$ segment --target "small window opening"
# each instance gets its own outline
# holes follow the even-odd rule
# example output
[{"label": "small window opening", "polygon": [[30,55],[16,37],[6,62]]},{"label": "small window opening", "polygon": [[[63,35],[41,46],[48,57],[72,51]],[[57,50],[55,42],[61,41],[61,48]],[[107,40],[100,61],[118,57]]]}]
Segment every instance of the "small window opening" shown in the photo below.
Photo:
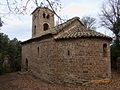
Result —
[{"label": "small window opening", "polygon": [[103,57],[107,57],[107,44],[103,44]]},{"label": "small window opening", "polygon": [[88,71],[83,71],[83,73],[88,73]]},{"label": "small window opening", "polygon": [[70,56],[70,51],[68,49],[68,56]]},{"label": "small window opening", "polygon": [[43,17],[44,19],[46,15],[44,14],[46,13],[43,13]]},{"label": "small window opening", "polygon": [[48,13],[47,18],[48,20],[50,17]]},{"label": "small window opening", "polygon": [[49,29],[49,25],[46,23],[44,24],[43,25],[43,30],[45,31]]},{"label": "small window opening", "polygon": [[36,24],[34,27],[34,35],[36,35]]},{"label": "small window opening", "polygon": [[28,71],[28,59],[26,57],[26,71]]},{"label": "small window opening", "polygon": [[39,47],[37,47],[38,55],[39,53]]}]

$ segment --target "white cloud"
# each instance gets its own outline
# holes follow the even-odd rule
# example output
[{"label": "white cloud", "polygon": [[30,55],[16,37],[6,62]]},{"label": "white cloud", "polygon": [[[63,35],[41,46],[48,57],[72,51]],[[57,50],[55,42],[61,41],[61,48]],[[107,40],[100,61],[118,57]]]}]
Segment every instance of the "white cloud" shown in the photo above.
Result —
[{"label": "white cloud", "polygon": [[69,6],[63,9],[62,9],[60,13],[63,14],[75,14],[73,15],[77,14],[81,14],[79,13],[84,12],[90,10],[90,8],[86,6],[76,5],[77,4],[73,4]]},{"label": "white cloud", "polygon": [[27,24],[17,24],[5,25],[3,26],[1,32],[5,33],[5,34],[9,35],[9,36],[11,39],[16,38],[23,41],[24,40],[31,38],[31,28],[30,23],[25,23]]},{"label": "white cloud", "polygon": [[2,28],[1,27],[1,32],[5,33],[5,34],[9,35],[10,39],[17,38],[19,40],[23,40],[21,41],[31,38],[31,34],[32,30],[31,29],[32,26],[31,23],[32,25],[31,21],[31,17],[27,15],[28,16],[21,16],[21,18],[16,18],[15,16],[13,17],[8,17],[5,19],[4,20],[4,24]]}]

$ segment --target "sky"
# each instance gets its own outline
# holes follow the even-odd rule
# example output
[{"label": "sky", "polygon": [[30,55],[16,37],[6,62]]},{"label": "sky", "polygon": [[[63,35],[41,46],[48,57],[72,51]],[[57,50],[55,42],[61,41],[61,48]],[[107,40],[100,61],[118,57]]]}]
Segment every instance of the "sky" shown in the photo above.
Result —
[{"label": "sky", "polygon": [[[68,19],[78,16],[77,17],[83,18],[81,17],[85,16],[89,16],[94,17],[98,19],[98,14],[100,11],[100,9],[104,0],[61,0],[62,8],[60,12],[56,12],[62,17]],[[1,32],[7,34],[10,39],[17,38],[19,40],[24,41],[31,38],[32,34],[32,16],[29,14],[33,11],[31,10],[30,9],[30,13],[26,15],[8,15],[4,17],[2,17],[2,19],[4,22],[3,26],[0,31]],[[98,28],[96,31],[100,32],[107,35],[112,36],[112,35],[111,31],[109,31],[104,28]],[[0,14],[1,17],[3,15],[1,14]],[[0,4],[2,3],[0,0]],[[1,7],[0,10],[1,12]],[[4,1],[6,0],[2,0]]]}]

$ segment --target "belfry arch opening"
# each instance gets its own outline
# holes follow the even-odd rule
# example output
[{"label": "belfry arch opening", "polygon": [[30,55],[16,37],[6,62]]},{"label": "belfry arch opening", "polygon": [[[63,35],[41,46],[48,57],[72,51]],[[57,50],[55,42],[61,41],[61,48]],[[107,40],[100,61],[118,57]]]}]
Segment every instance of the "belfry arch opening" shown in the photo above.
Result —
[{"label": "belfry arch opening", "polygon": [[45,31],[49,29],[49,25],[46,23],[44,23],[43,26],[43,30]]},{"label": "belfry arch opening", "polygon": [[47,16],[47,19],[51,18],[50,17],[49,13]]},{"label": "belfry arch opening", "polygon": [[46,16],[44,12],[43,14],[43,18],[47,17]]}]

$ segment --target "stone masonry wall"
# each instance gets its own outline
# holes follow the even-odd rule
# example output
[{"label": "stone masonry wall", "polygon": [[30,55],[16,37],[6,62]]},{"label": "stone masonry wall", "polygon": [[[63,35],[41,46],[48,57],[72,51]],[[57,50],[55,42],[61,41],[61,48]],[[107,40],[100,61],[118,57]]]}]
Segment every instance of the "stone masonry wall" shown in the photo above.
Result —
[{"label": "stone masonry wall", "polygon": [[[28,44],[24,44],[22,47],[22,64],[23,70],[26,66],[26,58],[28,61],[28,69],[32,71],[34,75],[35,75],[43,80],[53,83],[57,83],[61,84],[70,83],[75,84],[85,80],[100,79],[104,79],[108,78],[108,80],[111,76],[110,63],[110,54],[109,41],[101,39],[91,38],[72,39],[66,40],[62,40],[56,41],[51,38],[52,39],[47,39],[37,42],[33,42]],[[105,58],[103,55],[103,44],[107,43],[107,55]]]}]

